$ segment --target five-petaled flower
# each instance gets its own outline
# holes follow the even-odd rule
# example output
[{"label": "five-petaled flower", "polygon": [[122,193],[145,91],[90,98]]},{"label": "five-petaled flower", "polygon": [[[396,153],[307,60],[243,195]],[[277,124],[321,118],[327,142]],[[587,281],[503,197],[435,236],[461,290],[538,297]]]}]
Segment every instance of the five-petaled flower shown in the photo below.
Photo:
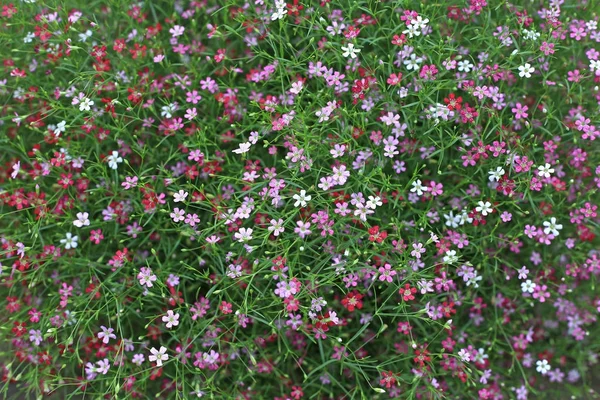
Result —
[{"label": "five-petaled flower", "polygon": [[159,350],[155,349],[154,347],[150,349],[151,354],[148,358],[151,362],[155,361],[157,366],[162,366],[163,362],[168,360],[169,356],[166,354],[167,350],[164,346],[161,346]]}]

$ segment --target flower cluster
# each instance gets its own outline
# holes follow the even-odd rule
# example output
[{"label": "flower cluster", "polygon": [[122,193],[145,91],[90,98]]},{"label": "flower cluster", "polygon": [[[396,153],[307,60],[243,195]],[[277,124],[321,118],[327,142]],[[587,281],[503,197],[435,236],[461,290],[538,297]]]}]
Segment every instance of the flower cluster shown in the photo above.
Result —
[{"label": "flower cluster", "polygon": [[426,1],[261,0],[239,1],[193,0],[121,2],[60,0],[57,6],[34,0],[6,2],[0,9],[3,69],[0,84],[0,290],[5,351],[0,359],[4,395],[10,389],[40,395],[104,398],[349,399],[490,399],[585,398],[591,397],[598,364],[600,250],[598,245],[600,172],[600,29],[591,1],[491,2],[484,0]]}]

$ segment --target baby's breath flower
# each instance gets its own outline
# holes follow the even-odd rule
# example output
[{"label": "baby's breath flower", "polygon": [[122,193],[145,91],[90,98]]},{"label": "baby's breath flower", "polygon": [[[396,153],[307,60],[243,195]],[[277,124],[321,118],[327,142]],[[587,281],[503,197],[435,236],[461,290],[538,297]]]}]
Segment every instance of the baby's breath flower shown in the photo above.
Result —
[{"label": "baby's breath flower", "polygon": [[535,72],[535,68],[530,65],[529,63],[525,63],[524,65],[518,67],[520,77],[530,78],[532,73]]},{"label": "baby's breath flower", "polygon": [[348,57],[352,58],[353,59],[357,58],[357,54],[360,53],[361,49],[355,47],[354,43],[350,43],[346,46],[342,46],[341,48],[343,51],[342,55],[347,58]]}]

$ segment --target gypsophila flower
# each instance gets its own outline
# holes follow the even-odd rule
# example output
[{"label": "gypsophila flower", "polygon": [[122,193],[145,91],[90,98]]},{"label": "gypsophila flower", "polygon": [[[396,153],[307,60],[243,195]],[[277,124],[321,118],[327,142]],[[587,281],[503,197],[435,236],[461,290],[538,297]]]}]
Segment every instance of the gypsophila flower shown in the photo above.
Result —
[{"label": "gypsophila flower", "polygon": [[77,219],[73,221],[73,225],[79,228],[90,225],[89,214],[86,212],[80,212],[76,214],[77,218]]},{"label": "gypsophila flower", "polygon": [[184,220],[185,219],[184,214],[185,216],[185,211],[176,207],[172,210],[174,211],[170,213],[170,216],[175,223],[176,221],[176,223]]},{"label": "gypsophila flower", "polygon": [[105,159],[107,159],[109,167],[114,170],[118,169],[118,164],[123,162],[123,158],[118,155],[120,154],[116,151],[114,151]]},{"label": "gypsophila flower", "polygon": [[524,282],[521,283],[521,286],[523,293],[533,293],[536,286],[536,284],[531,281],[529,279]]},{"label": "gypsophila flower", "polygon": [[151,269],[147,267],[142,267],[139,272],[137,276],[137,278],[142,286],[144,286],[149,287],[147,288],[153,287],[153,282],[157,280],[157,279],[156,275],[154,275]]},{"label": "gypsophila flower", "polygon": [[173,201],[176,202],[184,202],[188,195],[188,192],[187,192],[183,190],[179,190],[179,192],[173,194]]},{"label": "gypsophila flower", "polygon": [[238,242],[243,243],[251,240],[252,238],[253,229],[249,228],[240,228],[240,230],[233,235]]},{"label": "gypsophila flower", "polygon": [[308,202],[313,198],[309,195],[307,195],[305,190],[301,190],[299,194],[296,194],[292,196],[292,198],[297,201],[294,203],[294,207],[306,207]]},{"label": "gypsophila flower", "polygon": [[538,360],[536,363],[536,371],[537,371],[543,375],[545,375],[549,370],[550,372],[551,367],[547,360],[545,359],[541,360]]},{"label": "gypsophila flower", "polygon": [[98,333],[97,336],[100,339],[102,339],[103,343],[108,344],[110,339],[116,339],[116,335],[114,333],[113,334],[114,330],[113,328],[108,328],[104,326],[101,326],[101,332]]},{"label": "gypsophila flower", "polygon": [[162,316],[162,321],[165,322],[167,328],[170,329],[175,326],[179,326],[179,315],[178,313],[174,313],[172,310],[168,310],[166,315]]},{"label": "gypsophila flower", "polygon": [[250,149],[251,147],[251,143],[245,142],[246,143],[241,143],[239,144],[239,148],[237,149],[232,150],[232,152],[238,154],[242,154],[247,153]]},{"label": "gypsophila flower", "polygon": [[479,205],[474,210],[480,213],[484,216],[486,216],[490,213],[493,212],[492,204],[490,202],[486,201],[479,201],[477,204]]},{"label": "gypsophila flower", "polygon": [[86,97],[82,99],[79,104],[79,110],[82,111],[89,111],[91,110],[91,106],[94,105],[94,101]]},{"label": "gypsophila flower", "polygon": [[343,51],[342,55],[347,58],[348,57],[352,58],[353,59],[357,58],[357,54],[360,53],[361,49],[355,47],[354,43],[350,43],[346,46],[342,46],[341,48]]},{"label": "gypsophila flower", "polygon": [[153,347],[150,350],[151,355],[148,357],[149,361],[153,362],[155,361],[157,366],[161,366],[163,365],[163,361],[167,361],[169,357],[166,353],[167,349],[163,346],[161,346],[159,350]]},{"label": "gypsophila flower", "polygon": [[494,170],[491,170],[487,173],[490,175],[489,178],[490,182],[499,181],[505,173],[505,171],[502,167],[498,167]]},{"label": "gypsophila flower", "polygon": [[551,166],[549,163],[545,163],[545,165],[541,165],[537,167],[538,171],[538,176],[546,178],[550,178],[551,174],[555,172],[554,168],[551,168]]},{"label": "gypsophila flower", "polygon": [[551,234],[555,236],[559,236],[559,231],[563,229],[563,225],[557,223],[557,219],[555,217],[551,217],[549,222],[548,220],[543,222],[544,230],[543,230],[546,235]]},{"label": "gypsophila flower", "polygon": [[529,63],[525,63],[524,65],[518,67],[520,77],[530,78],[532,73],[535,72],[535,68],[530,65]]},{"label": "gypsophila flower", "polygon": [[267,228],[270,232],[272,232],[274,236],[278,236],[285,231],[284,230],[283,224],[285,222],[281,218],[277,220],[273,219],[270,222],[271,225]]},{"label": "gypsophila flower", "polygon": [[59,243],[64,244],[66,250],[67,249],[68,250],[73,248],[73,249],[77,248],[78,244],[78,237],[77,235],[73,236],[72,233],[68,232],[65,236],[65,239],[61,239]]},{"label": "gypsophila flower", "polygon": [[409,191],[415,193],[420,196],[424,194],[423,193],[429,190],[429,188],[425,186],[423,186],[421,180],[418,179],[412,182],[412,187]]}]

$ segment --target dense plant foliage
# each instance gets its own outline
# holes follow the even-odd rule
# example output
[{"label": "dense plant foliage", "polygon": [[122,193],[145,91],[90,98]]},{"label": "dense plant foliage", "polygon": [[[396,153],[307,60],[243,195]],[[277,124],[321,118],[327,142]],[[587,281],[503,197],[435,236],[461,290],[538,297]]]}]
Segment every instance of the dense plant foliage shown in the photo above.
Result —
[{"label": "dense plant foliage", "polygon": [[347,399],[488,399],[591,398],[600,345],[598,323],[600,140],[600,31],[593,1],[540,1],[468,0],[438,1],[234,1],[15,0],[0,7],[0,38],[3,73],[0,77],[0,300],[2,304],[2,391],[94,398]]}]

